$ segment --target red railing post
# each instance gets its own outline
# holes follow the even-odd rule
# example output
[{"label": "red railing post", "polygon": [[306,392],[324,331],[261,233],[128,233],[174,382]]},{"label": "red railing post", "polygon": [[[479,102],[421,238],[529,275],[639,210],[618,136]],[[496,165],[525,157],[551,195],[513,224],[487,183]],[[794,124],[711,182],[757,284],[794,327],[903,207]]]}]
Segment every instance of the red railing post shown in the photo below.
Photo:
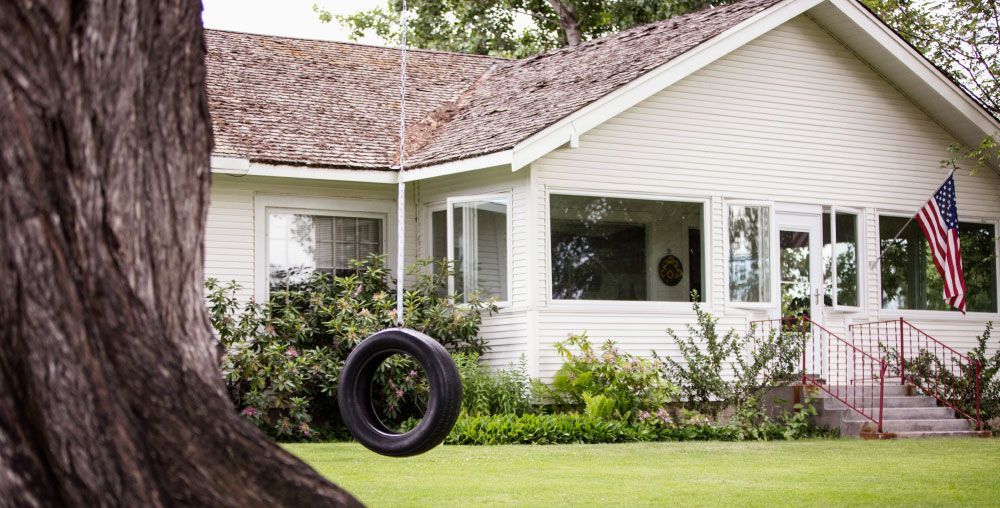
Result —
[{"label": "red railing post", "polygon": [[899,336],[900,334],[899,358],[900,366],[899,364],[901,383],[905,385],[905,364],[904,341],[904,318],[900,316],[899,321]]},{"label": "red railing post", "polygon": [[805,331],[804,320],[800,320],[799,327],[800,325],[800,334],[802,341],[802,383],[804,386],[807,382],[806,367],[806,359],[808,346]]},{"label": "red railing post", "polygon": [[880,359],[880,393],[879,402],[878,425],[878,431],[880,434],[883,430],[882,428],[883,420],[884,391],[884,380],[887,367],[885,359]]}]

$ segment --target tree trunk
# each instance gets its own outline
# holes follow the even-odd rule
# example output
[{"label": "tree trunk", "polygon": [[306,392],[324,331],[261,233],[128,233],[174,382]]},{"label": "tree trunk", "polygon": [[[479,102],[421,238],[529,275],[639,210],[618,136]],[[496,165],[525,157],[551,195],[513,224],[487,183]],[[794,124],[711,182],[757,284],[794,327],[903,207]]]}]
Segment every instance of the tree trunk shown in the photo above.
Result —
[{"label": "tree trunk", "polygon": [[205,91],[204,46],[198,1],[111,0],[75,1],[3,0],[0,4],[0,416],[0,505],[27,506],[299,505],[304,506],[350,505],[358,502],[272,442],[237,414],[226,396],[217,363],[219,357],[203,303],[203,235],[209,197],[211,134]]},{"label": "tree trunk", "polygon": [[548,2],[555,11],[558,17],[563,33],[565,46],[578,46],[582,41],[582,32],[580,28],[577,13],[575,7],[570,3],[565,3],[560,0],[548,0]]}]

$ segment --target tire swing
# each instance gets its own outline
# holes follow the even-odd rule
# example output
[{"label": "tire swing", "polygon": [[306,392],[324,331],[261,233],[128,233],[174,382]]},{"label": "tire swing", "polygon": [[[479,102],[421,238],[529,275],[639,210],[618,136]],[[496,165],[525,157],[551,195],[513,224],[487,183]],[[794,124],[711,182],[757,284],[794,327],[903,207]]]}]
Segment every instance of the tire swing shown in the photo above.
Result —
[{"label": "tire swing", "polygon": [[[462,387],[459,372],[449,353],[439,342],[420,332],[403,327],[403,287],[405,203],[405,184],[400,177],[397,200],[397,298],[396,305],[397,327],[380,331],[366,338],[348,355],[341,373],[338,394],[338,405],[342,420],[353,437],[367,448],[382,455],[402,457],[423,453],[441,444],[456,422],[461,408]],[[377,370],[387,359],[396,354],[409,355],[421,366],[428,380],[428,403],[420,423],[410,431],[403,433],[393,432],[379,417],[374,406],[373,384]],[[402,15],[401,64],[399,175],[403,172],[403,159],[405,143],[406,39],[406,4],[404,0]]]}]

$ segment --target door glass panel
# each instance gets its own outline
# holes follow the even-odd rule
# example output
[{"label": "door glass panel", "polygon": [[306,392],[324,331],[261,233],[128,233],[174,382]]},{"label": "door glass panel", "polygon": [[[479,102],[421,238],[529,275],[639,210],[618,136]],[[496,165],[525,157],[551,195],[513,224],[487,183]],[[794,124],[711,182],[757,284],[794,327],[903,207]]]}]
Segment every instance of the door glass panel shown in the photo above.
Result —
[{"label": "door glass panel", "polygon": [[790,231],[781,230],[779,237],[781,282],[780,286],[782,310],[782,316],[810,316],[810,245],[808,232]]}]

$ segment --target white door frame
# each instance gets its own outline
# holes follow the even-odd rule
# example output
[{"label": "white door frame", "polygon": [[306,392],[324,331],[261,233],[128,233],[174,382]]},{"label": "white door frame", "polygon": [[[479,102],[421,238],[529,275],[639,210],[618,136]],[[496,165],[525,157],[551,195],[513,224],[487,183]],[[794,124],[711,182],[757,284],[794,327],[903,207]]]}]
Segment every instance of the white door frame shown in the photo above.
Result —
[{"label": "white door frame", "polygon": [[780,231],[804,232],[809,234],[810,289],[810,306],[809,315],[811,320],[816,323],[822,325],[824,313],[822,255],[823,237],[822,220],[823,216],[821,207],[797,207],[793,209],[777,208],[775,216],[776,227],[775,256],[775,275],[778,280],[778,313],[781,313],[781,290]]}]

